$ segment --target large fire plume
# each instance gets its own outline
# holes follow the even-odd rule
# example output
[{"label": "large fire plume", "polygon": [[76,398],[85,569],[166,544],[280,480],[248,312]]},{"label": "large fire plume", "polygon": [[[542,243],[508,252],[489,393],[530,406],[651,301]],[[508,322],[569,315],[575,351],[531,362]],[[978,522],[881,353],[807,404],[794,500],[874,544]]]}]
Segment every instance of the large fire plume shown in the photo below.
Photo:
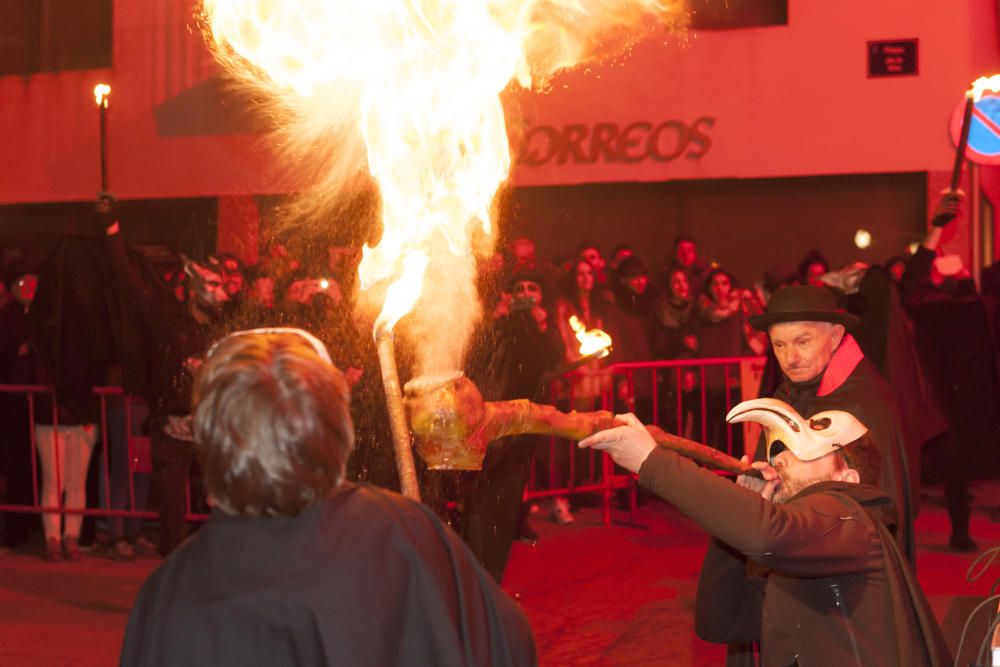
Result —
[{"label": "large fire plume", "polygon": [[[378,245],[365,247],[359,273],[363,292],[377,296],[382,305],[375,330],[390,330],[425,295],[414,316],[416,330],[421,331],[421,373],[458,368],[465,342],[479,315],[475,286],[475,249],[489,249],[493,231],[491,211],[494,194],[507,177],[511,160],[500,93],[513,81],[523,87],[541,89],[557,71],[615,53],[650,31],[679,27],[686,18],[682,0],[204,0],[204,11],[216,55],[238,79],[262,91],[264,102],[284,111],[276,119],[284,148],[295,149],[296,165],[315,175],[314,189],[331,193],[344,188],[349,177],[366,168],[380,190],[383,233]],[[324,196],[315,197],[315,218],[324,218]]]}]

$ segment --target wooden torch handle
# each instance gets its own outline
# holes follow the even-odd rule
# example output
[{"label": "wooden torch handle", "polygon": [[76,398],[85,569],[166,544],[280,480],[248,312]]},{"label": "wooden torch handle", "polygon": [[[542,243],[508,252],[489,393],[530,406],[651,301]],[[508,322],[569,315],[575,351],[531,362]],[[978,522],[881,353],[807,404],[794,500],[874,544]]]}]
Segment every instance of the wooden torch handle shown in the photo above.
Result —
[{"label": "wooden torch handle", "polygon": [[[551,406],[537,404],[524,399],[518,400],[485,402],[484,436],[490,441],[504,436],[523,434],[546,434],[577,441],[599,431],[623,425],[609,411],[575,412],[564,413]],[[708,467],[736,474],[748,473],[754,470],[737,459],[709,446],[667,432],[656,426],[648,425],[647,429],[657,444]]]}]

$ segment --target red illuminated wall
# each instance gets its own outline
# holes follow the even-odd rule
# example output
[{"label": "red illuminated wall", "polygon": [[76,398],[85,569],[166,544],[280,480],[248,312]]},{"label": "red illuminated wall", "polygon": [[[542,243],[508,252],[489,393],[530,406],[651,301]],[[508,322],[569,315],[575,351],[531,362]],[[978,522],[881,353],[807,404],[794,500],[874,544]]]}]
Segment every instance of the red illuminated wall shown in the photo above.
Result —
[{"label": "red illuminated wall", "polygon": [[[934,176],[949,169],[952,148],[946,132],[947,118],[973,77],[998,68],[995,3],[990,0],[935,2],[848,0],[838,3],[790,0],[788,26],[689,34],[685,40],[662,35],[638,45],[626,59],[571,72],[553,81],[548,93],[510,93],[505,98],[514,149],[520,155],[525,134],[534,133],[533,164],[522,161],[511,176],[515,185],[537,185],[927,171]],[[98,188],[98,123],[91,88],[102,79],[113,84],[109,139],[110,188],[121,198],[162,198],[284,192],[300,184],[272,159],[259,137],[245,132],[244,110],[231,98],[225,100],[213,78],[217,70],[204,48],[190,0],[117,1],[114,8],[114,66],[111,70],[0,77],[0,203],[91,199]],[[919,76],[875,79],[866,77],[866,45],[869,40],[919,38]],[[568,137],[569,148],[545,161],[545,137]],[[650,134],[659,131],[655,152],[648,151]]]}]

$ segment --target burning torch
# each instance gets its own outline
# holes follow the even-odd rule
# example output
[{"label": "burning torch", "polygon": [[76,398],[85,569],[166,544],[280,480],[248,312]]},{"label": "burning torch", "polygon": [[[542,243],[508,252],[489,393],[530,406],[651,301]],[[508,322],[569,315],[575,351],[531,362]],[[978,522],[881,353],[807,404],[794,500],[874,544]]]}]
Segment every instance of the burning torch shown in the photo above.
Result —
[{"label": "burning torch", "polygon": [[107,124],[107,114],[111,89],[110,85],[104,83],[100,83],[95,86],[93,93],[99,110],[100,160],[101,193],[108,193],[107,165],[106,160]]},{"label": "burning torch", "polygon": [[950,191],[956,191],[960,183],[962,166],[965,159],[972,116],[976,114],[975,104],[979,101],[987,90],[996,93],[1000,92],[1000,75],[995,75],[988,77],[979,77],[965,93],[966,97],[961,127],[957,144],[950,183]]},{"label": "burning torch", "polygon": [[553,380],[586,365],[591,362],[607,357],[613,350],[611,336],[601,329],[587,329],[583,322],[573,314],[568,321],[573,332],[580,344],[579,349],[580,358],[551,370],[544,375],[541,381],[541,385],[546,385]]}]

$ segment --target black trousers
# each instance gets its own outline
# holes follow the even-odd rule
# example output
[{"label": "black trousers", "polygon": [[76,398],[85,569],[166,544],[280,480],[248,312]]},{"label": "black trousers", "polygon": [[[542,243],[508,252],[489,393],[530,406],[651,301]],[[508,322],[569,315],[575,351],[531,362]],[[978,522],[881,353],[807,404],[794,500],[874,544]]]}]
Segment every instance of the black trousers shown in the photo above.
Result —
[{"label": "black trousers", "polygon": [[[195,459],[194,446],[192,442],[179,440],[166,434],[160,422],[153,430],[151,446],[152,470],[152,497],[150,502],[159,508],[159,551],[162,556],[166,556],[184,540],[187,534],[185,518],[186,510],[186,484],[190,477]],[[192,489],[192,504],[196,500]]]},{"label": "black trousers", "polygon": [[477,559],[498,583],[502,580],[512,542],[517,535],[524,490],[528,479],[531,456],[534,452],[538,437],[528,435],[501,439],[491,444],[486,455],[482,472],[469,486],[465,500],[461,526],[461,535]]}]

